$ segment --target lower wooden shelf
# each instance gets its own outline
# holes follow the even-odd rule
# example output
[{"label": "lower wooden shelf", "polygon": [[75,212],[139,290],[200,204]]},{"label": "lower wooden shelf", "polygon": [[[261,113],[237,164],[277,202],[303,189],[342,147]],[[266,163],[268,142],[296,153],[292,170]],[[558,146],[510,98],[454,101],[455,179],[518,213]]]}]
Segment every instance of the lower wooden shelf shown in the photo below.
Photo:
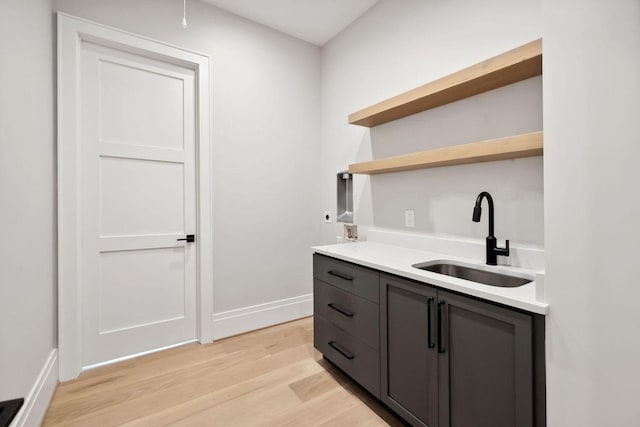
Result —
[{"label": "lower wooden shelf", "polygon": [[456,165],[538,156],[543,155],[543,131],[530,133],[448,147],[354,164],[349,165],[349,172],[355,174],[377,174]]}]

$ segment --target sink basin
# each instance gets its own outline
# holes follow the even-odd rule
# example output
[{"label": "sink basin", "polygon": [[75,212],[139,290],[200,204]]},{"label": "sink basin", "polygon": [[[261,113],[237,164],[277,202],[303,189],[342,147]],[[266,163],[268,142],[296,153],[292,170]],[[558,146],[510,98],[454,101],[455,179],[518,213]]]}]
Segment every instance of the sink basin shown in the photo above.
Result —
[{"label": "sink basin", "polygon": [[493,272],[451,263],[441,262],[429,262],[431,263],[415,264],[413,267],[432,272],[445,275],[467,280],[487,285],[502,287],[518,287],[531,282],[532,278],[520,277]]}]

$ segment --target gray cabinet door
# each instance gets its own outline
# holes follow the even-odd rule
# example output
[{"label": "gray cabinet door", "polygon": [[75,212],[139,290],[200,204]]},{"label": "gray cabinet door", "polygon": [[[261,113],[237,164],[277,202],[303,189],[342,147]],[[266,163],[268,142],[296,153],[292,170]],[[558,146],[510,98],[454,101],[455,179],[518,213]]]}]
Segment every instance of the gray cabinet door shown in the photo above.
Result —
[{"label": "gray cabinet door", "polygon": [[381,400],[411,424],[419,426],[438,427],[438,356],[436,344],[436,329],[435,306],[437,294],[435,289],[426,285],[382,274],[380,303],[381,315]]},{"label": "gray cabinet door", "polygon": [[328,359],[374,395],[379,398],[380,394],[380,357],[378,352],[359,339],[346,332],[321,316],[316,314],[314,318],[314,346]]},{"label": "gray cabinet door", "polygon": [[314,278],[337,287],[353,294],[369,300],[377,304],[379,299],[379,271],[371,269],[322,255],[314,254],[313,259],[313,270]]},{"label": "gray cabinet door", "polygon": [[442,320],[439,333],[442,339],[439,351],[439,418],[441,427],[531,427],[533,423],[533,370],[532,349],[533,333],[532,316],[444,291],[438,291],[439,316]]},{"label": "gray cabinet door", "polygon": [[344,291],[336,287],[314,279],[314,313],[320,315],[345,331],[363,341],[379,352],[380,333],[379,326],[379,306],[367,300]]}]

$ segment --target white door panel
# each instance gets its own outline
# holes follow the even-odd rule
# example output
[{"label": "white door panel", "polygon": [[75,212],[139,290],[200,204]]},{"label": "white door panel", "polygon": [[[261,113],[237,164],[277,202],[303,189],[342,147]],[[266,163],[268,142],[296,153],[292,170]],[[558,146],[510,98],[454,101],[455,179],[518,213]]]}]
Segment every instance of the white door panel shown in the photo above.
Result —
[{"label": "white door panel", "polygon": [[150,161],[142,159],[118,158],[100,156],[100,233],[102,237],[123,235],[185,233],[184,168],[182,163]]},{"label": "white door panel", "polygon": [[[185,318],[185,251],[183,247],[166,248],[128,251],[101,252],[100,257],[100,295],[99,332],[102,334],[170,320]],[[152,311],[139,308],[148,306],[153,307]]]},{"label": "white door panel", "polygon": [[183,149],[183,100],[184,94],[183,79],[110,61],[102,60],[100,64],[100,88],[101,100],[100,104],[101,126],[101,140],[178,149]]},{"label": "white door panel", "polygon": [[83,366],[89,365],[196,339],[197,335],[196,304],[196,245],[176,240],[196,231],[195,144],[195,76],[192,70],[156,60],[83,41],[81,56],[81,124],[83,264],[82,268],[83,346]]}]

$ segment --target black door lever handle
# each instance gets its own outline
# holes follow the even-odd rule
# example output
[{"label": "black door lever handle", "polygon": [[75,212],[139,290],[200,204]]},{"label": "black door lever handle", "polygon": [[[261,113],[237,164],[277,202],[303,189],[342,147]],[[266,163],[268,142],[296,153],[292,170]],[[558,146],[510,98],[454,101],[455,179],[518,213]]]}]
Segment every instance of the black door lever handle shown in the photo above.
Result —
[{"label": "black door lever handle", "polygon": [[185,241],[190,243],[195,241],[195,235],[193,234],[189,234],[185,236],[187,237],[185,238],[180,238],[176,240],[178,241]]}]

